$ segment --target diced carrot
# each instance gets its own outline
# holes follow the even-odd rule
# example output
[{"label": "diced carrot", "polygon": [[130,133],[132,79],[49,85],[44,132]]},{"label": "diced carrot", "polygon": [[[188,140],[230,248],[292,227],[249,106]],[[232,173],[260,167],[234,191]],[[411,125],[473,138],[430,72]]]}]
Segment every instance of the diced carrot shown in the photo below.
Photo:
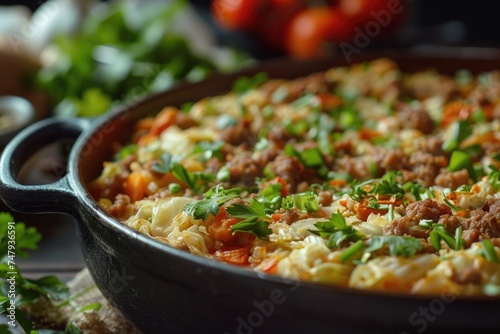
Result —
[{"label": "diced carrot", "polygon": [[281,217],[281,214],[279,213],[274,213],[276,214],[272,214],[271,217],[273,220],[274,221],[279,221]]},{"label": "diced carrot", "polygon": [[465,210],[461,210],[463,211],[457,211],[455,214],[456,216],[463,217],[465,218],[469,216],[469,211]]},{"label": "diced carrot", "polygon": [[130,174],[126,180],[124,186],[124,190],[125,194],[129,196],[132,202],[142,199],[147,193],[147,188],[149,181],[146,176],[143,172],[135,171]]},{"label": "diced carrot", "polygon": [[454,101],[446,104],[443,109],[443,117],[441,123],[441,127],[445,127],[457,120],[465,120],[471,115],[473,110],[473,106],[462,102]]},{"label": "diced carrot", "polygon": [[225,246],[215,252],[215,256],[217,256],[221,261],[232,264],[237,265],[247,265],[249,264],[248,260],[249,256],[249,248],[245,247]]},{"label": "diced carrot", "polygon": [[337,179],[339,180],[330,180],[329,182],[330,186],[336,187],[340,187],[345,186],[347,185],[347,181],[342,179]]},{"label": "diced carrot", "polygon": [[317,95],[317,99],[318,98],[322,107],[326,110],[335,108],[340,106],[344,103],[342,99],[339,97],[331,94],[321,93]]},{"label": "diced carrot", "polygon": [[345,199],[341,199],[340,201],[339,199],[339,204],[345,207],[347,206],[347,200]]},{"label": "diced carrot", "polygon": [[382,133],[376,130],[366,128],[362,128],[359,130],[359,134],[361,139],[370,141],[376,138],[379,138],[383,136]]},{"label": "diced carrot", "polygon": [[177,110],[177,109],[172,107],[168,107],[166,108],[165,108],[156,116],[152,125],[149,133],[152,135],[158,135],[170,126],[174,124],[176,120]]}]

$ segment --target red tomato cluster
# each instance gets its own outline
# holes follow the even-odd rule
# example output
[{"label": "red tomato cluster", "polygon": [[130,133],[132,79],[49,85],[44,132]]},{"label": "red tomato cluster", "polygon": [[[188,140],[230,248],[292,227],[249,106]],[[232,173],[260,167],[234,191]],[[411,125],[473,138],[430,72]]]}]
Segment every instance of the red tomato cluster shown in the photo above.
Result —
[{"label": "red tomato cluster", "polygon": [[356,33],[356,27],[362,29],[365,24],[377,19],[378,13],[383,18],[386,13],[385,19],[391,22],[386,25],[382,23],[384,32],[388,32],[396,25],[401,22],[403,16],[398,12],[388,10],[392,6],[402,6],[399,0],[330,0],[318,1],[296,0],[213,0],[211,6],[213,17],[223,28],[246,31],[255,35],[276,51],[284,52],[292,57],[304,59],[327,55],[331,44],[353,39]]}]

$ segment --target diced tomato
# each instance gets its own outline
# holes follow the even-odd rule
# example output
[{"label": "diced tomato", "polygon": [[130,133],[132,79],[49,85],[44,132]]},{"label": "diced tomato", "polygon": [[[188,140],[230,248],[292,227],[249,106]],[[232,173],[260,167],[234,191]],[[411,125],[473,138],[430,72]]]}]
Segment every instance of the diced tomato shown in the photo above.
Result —
[{"label": "diced tomato", "polygon": [[[368,216],[373,213],[374,214],[378,214],[382,215],[387,213],[389,209],[384,209],[380,208],[380,209],[373,208],[368,205],[369,200],[368,199],[364,199],[361,203],[358,203],[355,207],[356,212],[356,216],[362,221],[367,221]],[[379,200],[378,199],[377,204],[383,205],[386,204],[390,205],[397,206],[401,204],[401,200]]]},{"label": "diced tomato", "polygon": [[247,265],[249,264],[248,260],[249,256],[249,248],[245,247],[229,246],[224,246],[216,251],[214,255],[218,257],[221,261],[232,264],[237,265]]},{"label": "diced tomato", "polygon": [[335,187],[342,187],[347,185],[348,184],[346,180],[342,179],[337,179],[339,180],[330,180],[329,182],[330,186]]}]

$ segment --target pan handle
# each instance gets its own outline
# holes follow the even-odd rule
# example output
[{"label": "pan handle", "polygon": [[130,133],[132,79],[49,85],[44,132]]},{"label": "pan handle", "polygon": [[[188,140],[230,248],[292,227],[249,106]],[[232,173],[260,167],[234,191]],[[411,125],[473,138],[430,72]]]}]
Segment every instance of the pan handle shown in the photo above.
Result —
[{"label": "pan handle", "polygon": [[0,160],[0,198],[11,210],[29,213],[47,213],[52,212],[72,214],[76,198],[69,185],[67,175],[53,183],[41,185],[24,185],[19,182],[18,175],[23,165],[36,151],[49,144],[65,139],[77,139],[81,133],[91,125],[92,120],[88,119],[52,117],[36,123],[22,131],[5,147]]}]

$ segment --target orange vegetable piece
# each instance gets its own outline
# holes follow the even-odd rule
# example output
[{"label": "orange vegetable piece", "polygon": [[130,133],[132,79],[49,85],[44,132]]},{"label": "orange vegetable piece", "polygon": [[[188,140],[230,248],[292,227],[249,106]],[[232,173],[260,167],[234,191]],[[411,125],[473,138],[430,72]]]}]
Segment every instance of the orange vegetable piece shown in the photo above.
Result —
[{"label": "orange vegetable piece", "polygon": [[177,109],[172,107],[167,107],[162,110],[155,118],[150,130],[149,134],[156,136],[158,135],[170,126],[175,124],[177,113]]},{"label": "orange vegetable piece", "polygon": [[125,194],[129,196],[132,202],[134,202],[143,198],[144,198],[147,193],[147,187],[149,183],[148,179],[143,172],[135,171],[130,174],[125,182],[124,186],[124,190]]},{"label": "orange vegetable piece", "polygon": [[237,265],[247,265],[249,264],[248,260],[249,256],[249,248],[243,247],[225,246],[215,252],[215,256],[217,256],[221,261],[232,264]]}]

